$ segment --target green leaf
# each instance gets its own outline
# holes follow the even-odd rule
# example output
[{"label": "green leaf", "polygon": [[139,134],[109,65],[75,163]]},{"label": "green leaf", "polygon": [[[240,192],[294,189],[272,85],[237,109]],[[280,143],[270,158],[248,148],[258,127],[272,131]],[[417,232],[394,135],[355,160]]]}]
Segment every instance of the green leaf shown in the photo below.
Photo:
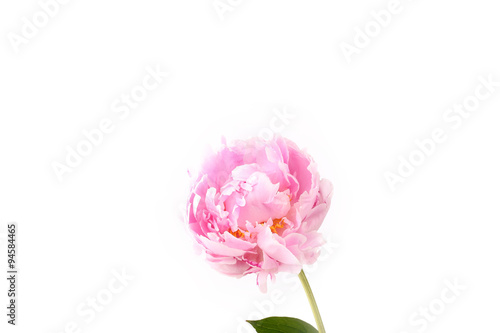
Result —
[{"label": "green leaf", "polygon": [[264,319],[256,321],[246,321],[253,326],[258,333],[318,333],[318,330],[309,324],[301,320],[295,318],[287,317],[269,317]]}]

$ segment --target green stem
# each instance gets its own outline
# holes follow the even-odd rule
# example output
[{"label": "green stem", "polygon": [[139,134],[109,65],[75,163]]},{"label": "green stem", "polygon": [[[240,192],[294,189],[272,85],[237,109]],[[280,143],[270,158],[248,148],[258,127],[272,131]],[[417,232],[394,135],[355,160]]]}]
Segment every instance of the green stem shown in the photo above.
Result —
[{"label": "green stem", "polygon": [[302,284],[307,296],[313,313],[315,318],[319,333],[326,333],[321,317],[320,313],[311,288],[303,270],[299,273],[299,278]]}]

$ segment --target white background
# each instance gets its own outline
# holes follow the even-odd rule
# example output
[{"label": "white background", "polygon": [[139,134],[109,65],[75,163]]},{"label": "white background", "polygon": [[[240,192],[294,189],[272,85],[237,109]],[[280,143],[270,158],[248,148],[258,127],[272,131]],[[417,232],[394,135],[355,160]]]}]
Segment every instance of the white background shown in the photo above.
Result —
[{"label": "white background", "polygon": [[[261,309],[267,315],[295,316],[314,324],[304,293],[292,282],[279,281],[270,288],[284,293],[277,305],[259,291],[252,276],[237,280],[216,273],[196,254],[181,217],[188,185],[187,169],[200,159],[207,145],[216,146],[222,135],[230,139],[255,137],[273,125],[277,110],[293,112],[294,118],[274,129],[308,150],[316,158],[322,176],[333,181],[335,187],[332,208],[321,230],[336,246],[309,275],[328,332],[418,332],[408,321],[414,312],[440,298],[446,279],[456,279],[467,288],[424,330],[430,332],[492,332],[500,330],[499,212],[500,162],[498,158],[500,86],[455,130],[442,118],[448,108],[474,94],[481,75],[500,82],[499,6],[492,0],[460,1],[401,0],[399,13],[348,62],[341,49],[342,42],[353,44],[358,29],[374,20],[369,12],[387,9],[389,1],[234,1],[221,17],[210,1],[68,1],[39,32],[16,50],[7,36],[20,35],[25,21],[41,10],[36,0],[19,0],[0,3],[0,159],[0,225],[4,234],[8,221],[19,223],[19,315],[17,328],[6,324],[6,284],[0,283],[1,332],[64,332],[66,324],[75,321],[82,332],[246,332],[240,322]],[[95,129],[103,118],[111,118],[116,128],[75,168],[59,181],[52,167],[54,161],[65,163],[67,145],[74,148],[84,137],[81,131]],[[407,158],[417,147],[414,141],[429,138],[435,127],[445,130],[448,138],[392,192],[383,174],[397,171],[400,156]],[[112,110],[112,103],[142,82],[148,66],[170,72],[168,78],[122,121]],[[124,269],[135,278],[88,324],[76,309],[106,288],[116,270]],[[5,240],[0,238],[3,270],[6,257]]]}]

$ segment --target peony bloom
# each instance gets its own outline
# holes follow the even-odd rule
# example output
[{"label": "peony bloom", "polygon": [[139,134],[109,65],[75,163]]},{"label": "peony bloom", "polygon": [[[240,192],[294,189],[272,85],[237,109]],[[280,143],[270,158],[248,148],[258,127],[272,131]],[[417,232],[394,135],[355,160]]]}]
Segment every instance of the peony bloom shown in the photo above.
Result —
[{"label": "peony bloom", "polygon": [[199,173],[194,177],[187,207],[187,219],[190,229],[206,254],[207,259],[215,269],[230,276],[239,277],[253,273],[257,274],[257,282],[263,292],[266,292],[268,275],[273,279],[278,272],[299,273],[303,265],[314,263],[319,255],[319,250],[324,241],[322,235],[318,231],[329,208],[332,190],[332,185],[328,180],[320,179],[316,164],[308,154],[301,150],[290,140],[280,137],[268,141],[258,138],[242,141],[237,141],[232,145],[227,145],[223,140],[223,146],[218,152],[206,158]]}]

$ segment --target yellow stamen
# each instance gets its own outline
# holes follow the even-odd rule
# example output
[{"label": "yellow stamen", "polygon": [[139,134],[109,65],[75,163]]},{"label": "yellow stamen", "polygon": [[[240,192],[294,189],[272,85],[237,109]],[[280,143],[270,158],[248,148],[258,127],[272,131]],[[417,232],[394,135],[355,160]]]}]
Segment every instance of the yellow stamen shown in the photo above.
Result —
[{"label": "yellow stamen", "polygon": [[229,233],[233,235],[234,237],[239,238],[243,237],[244,235],[244,233],[240,230],[239,229],[234,232],[231,230],[229,230]]},{"label": "yellow stamen", "polygon": [[[273,219],[273,224],[274,225],[270,226],[270,230],[274,233],[278,233],[276,229],[280,229],[285,227],[285,223],[284,218],[280,218],[282,219]],[[230,228],[228,231],[231,235],[232,235],[237,238],[241,238],[245,236],[245,234],[239,229],[233,232]],[[259,224],[263,225],[267,223],[268,222],[262,222]]]},{"label": "yellow stamen", "polygon": [[269,227],[273,233],[277,233],[277,228],[284,228],[284,218],[280,218],[282,219],[273,219],[273,225]]}]

